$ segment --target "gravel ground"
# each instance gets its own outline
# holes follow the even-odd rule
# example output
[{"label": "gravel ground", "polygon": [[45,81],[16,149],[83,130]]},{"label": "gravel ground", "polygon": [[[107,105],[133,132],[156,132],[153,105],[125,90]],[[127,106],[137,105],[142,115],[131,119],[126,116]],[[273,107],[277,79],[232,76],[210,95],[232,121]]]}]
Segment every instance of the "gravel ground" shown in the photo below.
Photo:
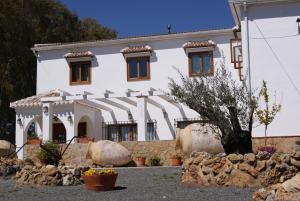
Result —
[{"label": "gravel ground", "polygon": [[253,193],[254,189],[248,188],[218,187],[203,188],[183,186],[180,182],[181,169],[172,167],[157,167],[153,168],[123,168],[117,169],[118,177],[115,190],[104,192],[93,192],[85,190],[84,185],[67,187],[30,187],[26,186],[22,187],[16,187],[14,180],[0,180],[0,201],[73,201],[77,200],[84,201],[91,201],[95,200],[100,201],[104,200],[107,201],[155,201],[160,200],[165,201],[169,200],[176,201],[178,200],[189,201],[250,201]]}]

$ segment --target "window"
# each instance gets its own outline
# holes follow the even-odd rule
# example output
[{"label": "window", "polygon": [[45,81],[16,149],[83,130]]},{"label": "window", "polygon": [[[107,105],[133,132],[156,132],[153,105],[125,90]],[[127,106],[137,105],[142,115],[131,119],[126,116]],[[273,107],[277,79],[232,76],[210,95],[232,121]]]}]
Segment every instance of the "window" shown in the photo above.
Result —
[{"label": "window", "polygon": [[71,85],[76,84],[87,84],[91,83],[91,63],[90,61],[86,61],[84,62],[72,62],[68,65],[70,65],[70,83]]},{"label": "window", "polygon": [[[106,139],[113,141],[119,142],[124,141],[138,141],[137,124],[136,122],[107,122],[103,124],[102,131]],[[152,120],[147,123],[147,127],[146,140],[150,141],[158,139],[156,131],[156,120]]]},{"label": "window", "polygon": [[149,80],[150,78],[150,57],[146,56],[147,57],[140,57],[128,58],[127,61],[127,79],[128,81],[145,80]]},{"label": "window", "polygon": [[192,76],[209,76],[213,75],[213,52],[211,51],[207,52],[197,52],[189,53],[189,75]]}]

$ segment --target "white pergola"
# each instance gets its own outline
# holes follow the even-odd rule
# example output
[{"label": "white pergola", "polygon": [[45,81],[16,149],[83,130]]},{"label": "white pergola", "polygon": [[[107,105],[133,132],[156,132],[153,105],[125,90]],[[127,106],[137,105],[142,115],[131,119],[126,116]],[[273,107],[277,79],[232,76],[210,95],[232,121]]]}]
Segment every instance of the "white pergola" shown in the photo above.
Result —
[{"label": "white pergola", "polygon": [[[117,121],[114,115],[114,110],[117,109],[124,111],[128,114],[128,118],[132,117],[132,113],[131,109],[135,108],[137,112],[136,121],[137,123],[138,141],[146,141],[147,125],[147,104],[150,104],[160,109],[163,114],[164,118],[168,118],[168,114],[164,106],[161,102],[166,101],[177,107],[180,112],[184,114],[182,107],[171,98],[161,91],[151,88],[146,91],[136,91],[129,89],[125,92],[121,93],[115,93],[107,90],[102,93],[96,94],[86,91],[81,94],[72,95],[72,94],[59,90],[54,90],[47,94],[34,96],[11,103],[11,107],[16,110],[16,143],[17,147],[21,147],[26,142],[27,132],[26,132],[32,121],[37,120],[37,117],[41,118],[40,125],[44,142],[52,140],[52,127],[54,114],[62,121],[67,130],[66,141],[70,140],[75,136],[77,136],[77,127],[80,117],[77,117],[74,111],[68,109],[61,113],[54,113],[54,107],[67,107],[73,104],[77,104],[83,107],[99,111],[106,111],[111,114],[113,121]],[[23,151],[19,151],[18,158],[23,158]],[[154,96],[158,98],[153,99]]]}]

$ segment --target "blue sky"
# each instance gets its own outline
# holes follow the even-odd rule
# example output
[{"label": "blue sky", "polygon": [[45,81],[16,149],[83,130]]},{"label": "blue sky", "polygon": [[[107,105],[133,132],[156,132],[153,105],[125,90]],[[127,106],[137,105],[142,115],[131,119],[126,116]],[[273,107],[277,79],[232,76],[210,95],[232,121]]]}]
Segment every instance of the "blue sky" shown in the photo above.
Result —
[{"label": "blue sky", "polygon": [[151,0],[149,1],[141,0],[66,0],[61,0],[69,9],[76,12],[81,19],[87,17],[92,17],[102,24],[115,29],[118,31],[118,37],[122,37],[144,35],[167,33],[167,24],[171,24],[173,32],[181,32],[207,29],[222,28],[226,28],[234,26],[233,19],[228,4],[228,0]]}]

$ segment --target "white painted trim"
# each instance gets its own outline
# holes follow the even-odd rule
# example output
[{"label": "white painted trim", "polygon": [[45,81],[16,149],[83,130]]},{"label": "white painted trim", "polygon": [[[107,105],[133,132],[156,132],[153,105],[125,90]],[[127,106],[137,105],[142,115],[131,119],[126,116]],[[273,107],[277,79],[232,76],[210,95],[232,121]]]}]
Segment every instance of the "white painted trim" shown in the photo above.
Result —
[{"label": "white painted trim", "polygon": [[152,54],[149,50],[148,52],[144,52],[130,53],[123,53],[124,58],[126,59],[127,58],[140,57],[147,56],[151,56]]},{"label": "white painted trim", "polygon": [[214,51],[214,47],[199,47],[197,48],[185,48],[185,50],[187,53],[200,52]]}]

